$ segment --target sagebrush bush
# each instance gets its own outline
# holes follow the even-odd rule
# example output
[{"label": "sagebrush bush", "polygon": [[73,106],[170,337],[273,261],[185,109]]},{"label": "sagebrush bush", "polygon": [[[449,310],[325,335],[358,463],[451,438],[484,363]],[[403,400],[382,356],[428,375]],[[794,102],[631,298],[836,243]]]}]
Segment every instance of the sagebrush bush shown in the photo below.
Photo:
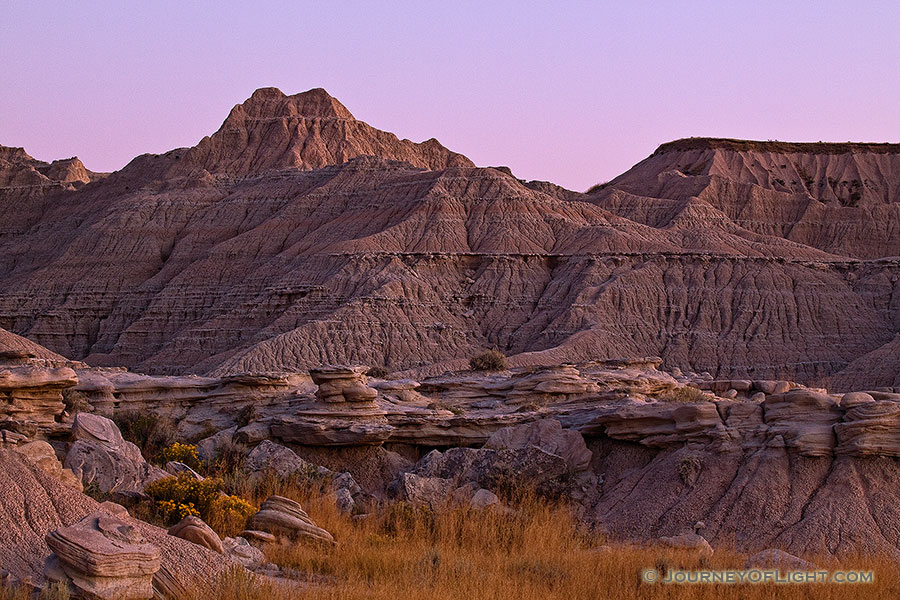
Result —
[{"label": "sagebrush bush", "polygon": [[221,494],[213,501],[206,519],[207,524],[222,537],[231,537],[237,535],[246,528],[247,521],[256,511],[256,507],[246,500],[237,496]]},{"label": "sagebrush bush", "polygon": [[182,463],[196,470],[200,468],[201,464],[196,445],[184,444],[176,442],[163,449],[160,456],[162,463],[173,461]]},{"label": "sagebrush bush", "polygon": [[507,369],[506,359],[505,355],[497,350],[489,350],[470,359],[470,367],[472,370],[485,371],[501,371]]},{"label": "sagebrush bush", "polygon": [[217,498],[222,488],[222,481],[217,478],[206,478],[201,481],[197,480],[189,474],[183,473],[175,476],[164,478],[151,483],[145,487],[145,493],[154,501],[156,509],[165,521],[173,523],[190,514],[207,519],[213,503]]}]

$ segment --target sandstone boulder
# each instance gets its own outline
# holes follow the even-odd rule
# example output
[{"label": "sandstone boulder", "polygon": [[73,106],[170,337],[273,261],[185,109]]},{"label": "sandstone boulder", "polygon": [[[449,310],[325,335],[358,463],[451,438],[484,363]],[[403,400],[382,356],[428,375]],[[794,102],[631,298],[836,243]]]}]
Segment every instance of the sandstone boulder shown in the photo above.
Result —
[{"label": "sandstone boulder", "polygon": [[229,537],[224,539],[222,543],[224,552],[231,560],[247,569],[254,570],[265,564],[266,560],[265,554],[259,549],[250,544],[243,536],[238,536],[233,538]]},{"label": "sandstone boulder", "polygon": [[499,506],[500,504],[500,500],[498,496],[492,492],[483,488],[481,488],[474,493],[470,501],[470,507],[477,510],[482,510],[490,507]]},{"label": "sandstone boulder", "polygon": [[160,568],[160,548],[148,543],[136,527],[106,513],[95,513],[84,518],[72,526],[59,528],[46,535],[46,543],[54,554],[48,561],[46,573],[48,579],[66,582],[85,597],[115,600],[143,600],[153,597],[153,576]]},{"label": "sandstone boulder", "polygon": [[454,479],[446,478],[421,476],[414,473],[402,473],[391,486],[390,491],[395,498],[416,505],[437,508],[441,507],[449,501],[452,492],[458,487]]},{"label": "sandstone boulder", "polygon": [[168,534],[191,542],[210,549],[220,554],[224,553],[222,543],[218,536],[203,520],[196,516],[189,515],[168,530]]},{"label": "sandstone boulder", "polygon": [[197,443],[197,450],[198,456],[202,461],[209,462],[218,458],[223,448],[232,442],[234,435],[238,427],[232,427],[218,432],[202,440]]},{"label": "sandstone boulder", "polygon": [[249,520],[249,529],[262,531],[270,533],[280,538],[285,538],[297,541],[311,541],[319,543],[333,544],[334,540],[331,534],[316,525],[298,503],[290,499],[278,496],[271,496],[260,506],[260,510]]},{"label": "sandstone boulder", "polygon": [[685,533],[676,536],[666,537],[666,536],[659,538],[659,542],[666,546],[673,548],[695,550],[700,557],[711,557],[713,554],[713,549],[709,543],[704,537],[694,533]]},{"label": "sandstone boulder", "polygon": [[242,466],[252,477],[270,473],[283,479],[294,477],[301,483],[305,482],[311,487],[317,486],[322,493],[335,495],[335,501],[340,506],[354,503],[354,497],[358,497],[363,491],[349,472],[338,473],[327,468],[306,461],[289,448],[265,439],[249,452]]},{"label": "sandstone boulder", "polygon": [[65,458],[65,464],[85,485],[94,483],[103,493],[136,491],[141,492],[147,483],[169,476],[166,472],[148,463],[135,445],[124,440],[115,424],[108,418],[88,413],[78,413],[72,426],[72,435],[75,440]]}]

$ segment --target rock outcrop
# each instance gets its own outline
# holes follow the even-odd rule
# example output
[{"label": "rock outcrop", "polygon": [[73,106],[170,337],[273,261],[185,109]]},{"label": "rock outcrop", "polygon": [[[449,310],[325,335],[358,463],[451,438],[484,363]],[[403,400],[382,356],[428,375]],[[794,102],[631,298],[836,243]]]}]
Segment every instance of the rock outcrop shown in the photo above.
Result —
[{"label": "rock outcrop", "polygon": [[[132,546],[127,540],[141,537],[146,541],[138,546],[148,545],[157,548],[159,569],[153,577],[153,587],[158,593],[181,598],[188,589],[208,593],[223,569],[220,555],[181,539],[167,535],[166,531],[129,517],[122,507],[108,502],[100,504],[36,466],[30,465],[23,456],[11,450],[0,450],[0,528],[3,532],[3,542],[0,546],[0,565],[18,580],[42,581],[44,570],[51,553],[47,533],[63,531],[65,535],[57,534],[60,563],[64,563],[63,556],[72,557],[68,569],[59,566],[63,573],[72,572],[71,579],[90,585],[92,576],[83,574],[97,571],[98,565],[105,574],[109,565],[115,576],[144,577],[140,572],[152,567],[153,561],[144,561],[141,557],[153,559],[151,553],[125,551],[127,570],[114,565],[121,546]],[[101,547],[113,549],[104,550],[88,564],[79,562]],[[117,541],[120,522],[126,525],[125,542]],[[105,524],[116,523],[112,528],[95,526],[102,517]],[[95,581],[102,588],[106,582]]]}]

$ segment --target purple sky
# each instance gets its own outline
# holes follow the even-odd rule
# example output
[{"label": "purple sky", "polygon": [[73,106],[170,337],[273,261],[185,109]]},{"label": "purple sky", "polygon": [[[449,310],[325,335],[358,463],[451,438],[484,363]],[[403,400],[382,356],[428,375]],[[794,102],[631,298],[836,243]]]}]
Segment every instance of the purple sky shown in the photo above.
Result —
[{"label": "purple sky", "polygon": [[419,142],[432,136],[481,165],[509,165],[518,177],[550,180],[578,191],[617,175],[652,152],[662,142],[691,135],[802,141],[900,141],[900,11],[894,2],[699,2],[392,2],[54,2],[6,0],[0,25],[0,144],[21,146],[43,161],[77,155],[93,170],[115,170],[138,154],[191,145],[217,129],[233,105],[246,99],[257,87],[275,86],[290,94],[322,86],[369,124]]}]

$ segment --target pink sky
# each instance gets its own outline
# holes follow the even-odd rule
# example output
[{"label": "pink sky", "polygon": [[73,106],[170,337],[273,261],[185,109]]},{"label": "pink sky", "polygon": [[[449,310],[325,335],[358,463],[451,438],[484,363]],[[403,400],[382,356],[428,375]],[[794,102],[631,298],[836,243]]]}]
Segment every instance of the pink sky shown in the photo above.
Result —
[{"label": "pink sky", "polygon": [[190,145],[217,129],[233,105],[246,99],[257,87],[275,86],[290,94],[322,86],[344,103],[359,119],[417,142],[433,137],[481,165],[509,165],[518,177],[550,180],[578,191],[613,177],[651,153],[662,142],[691,135],[802,141],[900,141],[900,43],[900,9],[892,2],[579,2],[411,2],[163,2],[129,3],[106,1],[79,3],[11,0],[5,3],[0,36],[0,144],[20,146],[43,161],[77,155],[93,170],[118,170],[136,155]]}]

